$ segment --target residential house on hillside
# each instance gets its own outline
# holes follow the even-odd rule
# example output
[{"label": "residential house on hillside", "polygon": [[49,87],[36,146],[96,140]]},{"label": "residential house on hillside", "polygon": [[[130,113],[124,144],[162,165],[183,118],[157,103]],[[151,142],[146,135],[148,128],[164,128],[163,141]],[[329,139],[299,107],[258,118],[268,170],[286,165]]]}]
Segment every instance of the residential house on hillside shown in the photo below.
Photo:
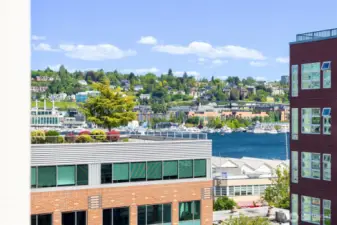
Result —
[{"label": "residential house on hillside", "polygon": [[272,89],[272,96],[279,95],[284,95],[285,92],[284,91],[281,87],[274,87],[270,88]]},{"label": "residential house on hillside", "polygon": [[230,87],[226,87],[224,88],[223,89],[223,93],[229,96],[231,91],[231,88]]},{"label": "residential house on hillside", "polygon": [[84,80],[79,80],[78,83],[84,86],[87,86],[87,82]]},{"label": "residential house on hillside", "polygon": [[48,87],[46,86],[31,86],[31,91],[34,93],[42,93],[47,91]]},{"label": "residential house on hillside", "polygon": [[36,76],[35,79],[36,81],[41,82],[53,81],[55,79],[53,77],[43,76]]},{"label": "residential house on hillside", "polygon": [[248,91],[245,87],[240,87],[239,92],[240,90],[240,97],[241,99],[245,99],[248,95],[249,92]]},{"label": "residential house on hillside", "polygon": [[149,100],[151,98],[150,94],[141,94],[139,98],[142,100]]},{"label": "residential house on hillside", "polygon": [[134,91],[138,91],[136,92],[143,90],[143,85],[135,85],[134,87]]},{"label": "residential house on hillside", "polygon": [[254,86],[246,86],[246,90],[247,89],[249,94],[256,94],[256,87]]},{"label": "residential house on hillside", "polygon": [[54,100],[56,102],[64,101],[66,99],[67,95],[66,93],[60,93],[58,94],[53,94],[49,95],[49,99],[52,100]]}]

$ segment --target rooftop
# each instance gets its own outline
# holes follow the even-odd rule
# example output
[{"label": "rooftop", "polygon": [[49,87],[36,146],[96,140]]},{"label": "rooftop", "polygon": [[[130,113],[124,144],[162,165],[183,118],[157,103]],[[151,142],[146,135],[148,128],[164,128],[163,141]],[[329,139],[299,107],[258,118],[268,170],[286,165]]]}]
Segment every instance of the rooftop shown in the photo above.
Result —
[{"label": "rooftop", "polygon": [[333,28],[335,29],[319,30],[321,31],[310,32],[299,34],[296,35],[296,42],[293,43],[304,42],[308,42],[321,40],[333,38],[337,38],[337,28]]}]

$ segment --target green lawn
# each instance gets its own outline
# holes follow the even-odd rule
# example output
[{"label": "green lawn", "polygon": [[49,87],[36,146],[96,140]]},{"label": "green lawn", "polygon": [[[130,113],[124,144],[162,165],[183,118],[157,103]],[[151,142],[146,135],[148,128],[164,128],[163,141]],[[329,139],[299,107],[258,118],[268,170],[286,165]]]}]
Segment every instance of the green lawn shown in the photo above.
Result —
[{"label": "green lawn", "polygon": [[[64,110],[70,108],[78,108],[78,104],[77,106],[76,102],[55,102],[55,107],[59,108],[60,110]],[[47,109],[53,108],[52,107],[52,102],[48,101],[46,103]],[[45,102],[42,101],[38,102],[38,104],[39,108],[43,108],[44,107],[44,103]],[[32,101],[31,103],[31,107],[35,107],[36,105],[35,101]]]}]

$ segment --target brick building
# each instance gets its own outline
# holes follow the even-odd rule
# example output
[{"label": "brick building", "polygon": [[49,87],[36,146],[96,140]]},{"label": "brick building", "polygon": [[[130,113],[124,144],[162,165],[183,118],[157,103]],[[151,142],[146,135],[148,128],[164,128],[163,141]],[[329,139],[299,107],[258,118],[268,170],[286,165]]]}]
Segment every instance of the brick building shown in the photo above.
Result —
[{"label": "brick building", "polygon": [[322,31],[306,33],[297,35],[296,41],[290,44],[290,81],[291,89],[290,93],[291,111],[291,138],[290,142],[291,154],[291,199],[292,225],[298,225],[321,224],[336,224],[337,218],[337,214],[332,213],[337,210],[336,179],[337,171],[333,165],[337,163],[337,156],[335,152],[337,145],[337,131],[333,129],[337,127],[337,120],[332,119],[337,112],[337,106],[336,102],[337,92],[337,79],[332,75],[336,73],[337,57],[337,29],[331,29]]},{"label": "brick building", "polygon": [[129,142],[53,144],[32,144],[31,152],[31,225],[135,225],[160,224],[167,225],[171,224],[180,225],[211,225],[213,209],[211,165],[212,140],[202,139],[199,133],[197,139],[190,139],[144,136],[128,136]]}]

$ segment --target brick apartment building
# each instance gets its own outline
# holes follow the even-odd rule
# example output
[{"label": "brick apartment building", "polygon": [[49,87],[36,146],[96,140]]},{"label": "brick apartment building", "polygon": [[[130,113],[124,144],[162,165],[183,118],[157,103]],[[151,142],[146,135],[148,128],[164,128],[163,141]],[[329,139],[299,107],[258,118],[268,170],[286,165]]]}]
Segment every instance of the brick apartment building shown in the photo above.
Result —
[{"label": "brick apartment building", "polygon": [[180,225],[211,225],[213,211],[212,188],[211,161],[212,141],[205,138],[192,139],[188,134],[189,139],[145,136],[129,136],[129,142],[53,144],[31,144],[31,225],[135,225],[160,224],[167,225],[171,224]]},{"label": "brick apartment building", "polygon": [[337,212],[337,199],[336,190],[337,184],[336,175],[337,169],[332,165],[337,164],[337,156],[336,152],[337,144],[337,130],[333,129],[337,127],[337,120],[332,119],[333,115],[337,116],[337,80],[333,75],[337,75],[337,29],[331,29],[322,31],[306,33],[297,35],[296,41],[290,44],[290,78],[291,90],[290,94],[291,110],[291,139],[290,143],[291,153],[291,211],[293,215],[292,220],[292,225],[325,224],[323,225],[337,224],[337,214],[332,212]]}]

